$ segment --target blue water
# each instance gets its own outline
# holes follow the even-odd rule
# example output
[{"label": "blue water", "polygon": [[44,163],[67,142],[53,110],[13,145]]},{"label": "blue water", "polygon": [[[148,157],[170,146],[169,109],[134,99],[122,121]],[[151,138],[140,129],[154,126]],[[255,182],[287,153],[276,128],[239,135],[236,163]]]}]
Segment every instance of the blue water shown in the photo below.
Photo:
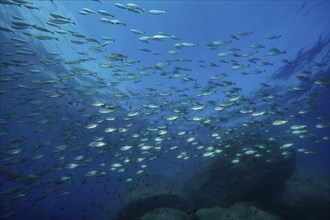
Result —
[{"label": "blue water", "polygon": [[[294,143],[293,149],[305,148],[312,153],[296,153],[297,171],[329,182],[330,160],[329,137],[330,133],[329,44],[329,1],[131,1],[144,9],[143,13],[134,13],[115,6],[116,1],[103,0],[103,5],[96,1],[26,1],[0,1],[1,16],[0,25],[11,31],[0,29],[0,65],[1,171],[1,216],[11,219],[111,219],[120,208],[127,192],[127,178],[132,178],[132,184],[138,175],[136,171],[143,169],[144,174],[160,174],[182,183],[199,171],[201,165],[222,155],[214,152],[214,157],[203,156],[206,147],[213,146],[221,150],[225,149],[222,140],[231,137],[228,128],[236,129],[237,135],[241,132],[257,131],[264,134],[266,138],[275,137],[279,142]],[[239,101],[222,111],[214,111],[216,106],[229,100],[224,92],[238,87]],[[76,23],[50,25],[46,23],[52,18],[50,13],[56,13],[68,18]],[[93,13],[82,15],[78,12],[84,8],[109,11],[115,18]],[[306,125],[308,129],[306,138],[291,133],[293,125]],[[237,112],[247,108],[256,111],[267,111],[265,116],[255,117]],[[113,53],[121,53],[126,57],[119,61],[110,61],[106,58]],[[107,127],[128,128],[127,132],[104,133]],[[138,38],[145,36],[151,37],[161,35],[166,39],[143,42]],[[102,23],[99,18],[117,19],[126,25]],[[229,51],[231,46],[240,50],[232,55],[220,58],[219,53]],[[220,40],[231,42],[211,49],[207,44]],[[188,120],[195,116],[212,118],[210,123]],[[102,147],[89,146],[100,136],[106,145]],[[273,47],[286,52],[275,56],[266,55]],[[265,124],[246,127],[241,123],[255,120]],[[176,48],[175,44],[183,42],[197,44],[191,47]],[[138,149],[141,142],[155,147],[145,151]],[[111,170],[113,163],[122,163],[123,171]],[[110,109],[109,105],[116,106],[114,111],[105,114],[98,111],[103,108]],[[197,103],[205,106],[201,111],[194,111],[190,108]],[[104,36],[115,39],[105,46],[101,46]],[[226,77],[211,81],[210,77],[224,72]],[[37,35],[46,35],[57,39],[44,40],[36,39]],[[289,121],[282,125],[272,125],[273,121],[279,119]],[[217,140],[210,137],[213,132],[221,132],[221,139]],[[169,122],[164,117],[178,114],[178,119]],[[218,83],[229,81],[235,85],[221,86],[210,83]],[[128,117],[127,113],[134,110],[139,110],[138,116]],[[213,91],[211,95],[195,96],[208,89]],[[49,33],[36,29],[34,24],[54,32]],[[259,49],[250,48],[251,44],[260,44],[266,47]],[[153,9],[167,12],[157,15],[148,12]],[[185,159],[176,158],[183,151],[190,157]],[[296,86],[306,87],[303,91],[289,91]],[[14,27],[14,21],[21,21],[29,24]],[[145,33],[139,35],[132,33],[129,29],[137,29]],[[132,149],[125,151],[119,149],[126,145],[133,145]],[[75,162],[79,167],[70,169],[64,167]],[[68,145],[63,151],[55,150],[58,145]],[[272,64],[265,66],[256,65],[263,60]],[[92,45],[101,48],[101,52],[91,51]],[[112,68],[102,68],[100,64],[117,65]],[[85,177],[88,171],[97,171],[96,175]],[[254,55],[245,58],[242,54],[256,51]],[[176,113],[172,110],[181,106],[184,112]],[[91,106],[96,101],[104,103],[101,107]],[[85,36],[81,38],[72,36],[71,31]],[[266,39],[271,35],[281,35],[278,39]],[[171,50],[181,51],[173,56],[167,53]],[[23,55],[16,51],[23,50],[33,53]],[[166,130],[166,135],[156,135],[159,130]],[[197,145],[186,141],[193,136]],[[96,39],[100,43],[87,41],[86,37]],[[246,66],[240,70],[232,69],[236,65]],[[157,108],[147,108],[147,104],[157,104]],[[84,160],[74,160],[78,155],[84,155]],[[83,41],[82,45],[74,44],[71,40]],[[297,76],[307,77],[308,81],[298,80]],[[85,127],[94,123],[98,126],[91,129]],[[118,98],[117,93],[125,94],[125,99]],[[261,74],[252,74],[253,70],[262,70]],[[165,139],[159,142],[153,139],[159,136]],[[54,30],[66,30],[67,34],[58,33]],[[128,64],[128,60],[136,60],[138,63]],[[268,88],[261,87],[261,83],[269,84]],[[238,32],[253,32],[244,36]],[[176,135],[180,131],[187,131],[181,136]],[[135,162],[140,157],[146,158],[141,162]],[[159,126],[158,131],[147,130]],[[203,150],[196,148],[200,145],[206,146]],[[317,128],[316,124],[322,124],[324,128]],[[273,94],[275,98],[262,97]],[[256,57],[254,63],[247,60]],[[174,74],[186,74],[180,78]],[[305,114],[300,110],[312,110]],[[124,5],[130,2],[117,1]],[[32,9],[25,6],[33,6],[39,9]],[[141,51],[144,47],[151,52]],[[27,41],[17,42],[17,38]],[[64,182],[61,177],[69,177]],[[323,85],[317,84],[322,79]],[[271,106],[276,106],[272,113]],[[105,118],[114,117],[113,121]],[[52,78],[54,82],[45,81]]]}]

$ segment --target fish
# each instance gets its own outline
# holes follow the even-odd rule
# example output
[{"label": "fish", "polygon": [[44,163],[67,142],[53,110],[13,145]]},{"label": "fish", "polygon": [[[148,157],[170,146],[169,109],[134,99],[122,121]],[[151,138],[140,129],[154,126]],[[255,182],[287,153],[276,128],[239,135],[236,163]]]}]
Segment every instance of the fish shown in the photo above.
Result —
[{"label": "fish", "polygon": [[104,16],[109,16],[114,18],[115,16],[112,14],[104,10],[97,10],[97,13]]},{"label": "fish", "polygon": [[47,35],[39,35],[35,36],[36,39],[43,40],[54,40],[59,41],[59,38]]},{"label": "fish", "polygon": [[249,67],[249,65],[241,65],[237,64],[239,65],[234,65],[233,64],[232,69],[237,70],[239,70],[244,69]]},{"label": "fish", "polygon": [[28,28],[33,26],[34,25],[20,20],[18,20],[10,22],[17,27],[24,27]]},{"label": "fish", "polygon": [[259,61],[261,62],[257,62],[256,65],[261,66],[273,66],[273,63],[265,61]]},{"label": "fish", "polygon": [[[139,40],[144,43],[149,43],[149,40],[153,38],[152,37],[144,36],[142,37],[140,37]],[[144,49],[144,51],[148,52],[152,52],[150,50],[146,49]]]},{"label": "fish", "polygon": [[314,127],[319,128],[329,128],[330,127],[330,123],[326,124],[322,124],[320,123],[318,124]]},{"label": "fish", "polygon": [[193,47],[199,45],[195,43],[184,42],[182,43],[177,43],[174,45],[176,48],[189,47]]},{"label": "fish", "polygon": [[99,4],[103,4],[103,1],[99,0],[93,0],[91,1],[98,2]]},{"label": "fish", "polygon": [[155,15],[165,14],[167,12],[160,10],[149,10],[149,13]]},{"label": "fish", "polygon": [[254,51],[256,52],[250,52],[241,54],[240,56],[245,57],[249,57],[254,55],[258,53],[258,51]]},{"label": "fish", "polygon": [[88,14],[96,14],[97,12],[88,8],[83,8],[81,12],[84,12]]},{"label": "fish", "polygon": [[105,18],[100,18],[100,21],[104,23],[114,24],[117,25],[121,25],[126,26],[126,24],[118,20],[112,19],[112,20]]},{"label": "fish", "polygon": [[330,79],[317,79],[319,80],[315,80],[314,83],[323,87],[330,88]]},{"label": "fish", "polygon": [[84,15],[89,15],[92,14],[88,12],[83,10],[81,10],[80,9],[79,14]]},{"label": "fish", "polygon": [[230,35],[231,38],[236,40],[240,40],[239,39],[238,37],[234,35]]},{"label": "fish", "polygon": [[156,40],[160,40],[169,38],[169,36],[163,35],[157,34],[159,35],[155,35],[150,38],[151,39]]},{"label": "fish", "polygon": [[53,18],[63,20],[71,20],[71,18],[66,17],[56,13],[49,13]]},{"label": "fish", "polygon": [[32,27],[40,31],[44,32],[48,32],[54,34],[54,32],[48,29],[37,25],[33,25]]},{"label": "fish", "polygon": [[241,31],[243,32],[239,32],[236,34],[243,36],[245,36],[253,34],[253,32]]},{"label": "fish", "polygon": [[128,8],[126,6],[120,3],[116,3],[114,4],[117,8],[124,9],[126,10]]},{"label": "fish", "polygon": [[226,52],[222,52],[217,55],[221,57],[226,57],[230,55],[233,55],[235,53],[232,51],[228,51]]},{"label": "fish", "polygon": [[4,26],[0,25],[0,31],[8,32],[13,33],[15,32],[9,28],[8,28]]},{"label": "fish", "polygon": [[179,54],[182,52],[178,50],[170,50],[169,52],[168,50],[168,54],[173,55]]},{"label": "fish", "polygon": [[137,35],[141,34],[145,34],[145,32],[137,30],[138,29],[130,29],[131,32],[135,34],[139,34]]},{"label": "fish", "polygon": [[132,3],[128,3],[126,4],[127,6],[127,10],[135,13],[143,13],[144,11],[144,9],[137,5]]},{"label": "fish", "polygon": [[261,49],[261,48],[265,49],[265,46],[264,45],[256,44],[252,44],[250,47],[254,49]]},{"label": "fish", "polygon": [[282,36],[280,35],[269,35],[264,38],[271,40],[278,39]]},{"label": "fish", "polygon": [[63,34],[70,34],[70,32],[60,29],[58,30],[54,30],[54,33]]},{"label": "fish", "polygon": [[18,2],[17,2],[10,0],[2,0],[0,3],[1,4],[11,5],[15,5],[19,6],[22,5]]},{"label": "fish", "polygon": [[267,53],[267,55],[272,56],[274,56],[282,54],[286,54],[286,51],[280,51],[279,49],[274,48],[270,49]]},{"label": "fish", "polygon": [[282,125],[287,123],[289,121],[287,120],[283,120],[280,119],[273,121],[272,124],[277,126],[278,125]]},{"label": "fish", "polygon": [[303,86],[295,86],[290,88],[289,87],[289,91],[293,92],[300,91],[306,91],[310,88],[309,87]]},{"label": "fish", "polygon": [[76,24],[75,22],[68,19],[56,18],[54,19],[49,19],[49,22],[53,24],[62,24],[60,25],[65,24],[72,24],[76,25]]}]

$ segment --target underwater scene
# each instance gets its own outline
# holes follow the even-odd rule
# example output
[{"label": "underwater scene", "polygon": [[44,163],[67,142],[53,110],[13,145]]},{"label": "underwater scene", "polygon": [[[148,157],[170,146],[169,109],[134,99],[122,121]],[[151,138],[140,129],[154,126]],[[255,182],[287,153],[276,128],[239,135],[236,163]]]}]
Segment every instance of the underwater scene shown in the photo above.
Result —
[{"label": "underwater scene", "polygon": [[174,1],[147,0],[143,1],[99,0],[0,0],[0,219],[39,220],[330,220],[330,53],[329,37],[330,1],[190,1],[186,0]]}]

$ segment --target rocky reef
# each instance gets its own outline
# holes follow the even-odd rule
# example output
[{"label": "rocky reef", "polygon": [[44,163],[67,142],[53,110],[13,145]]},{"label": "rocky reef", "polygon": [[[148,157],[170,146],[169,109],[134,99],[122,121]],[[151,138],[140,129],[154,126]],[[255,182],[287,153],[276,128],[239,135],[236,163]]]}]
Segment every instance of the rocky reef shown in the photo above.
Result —
[{"label": "rocky reef", "polygon": [[264,211],[257,208],[252,205],[247,205],[249,204],[241,202],[233,205],[228,208],[215,207],[209,208],[201,209],[196,212],[196,216],[198,217],[198,220],[235,220],[239,219],[244,220],[279,220],[283,219],[274,215]]},{"label": "rocky reef", "polygon": [[197,218],[190,214],[177,209],[167,208],[157,208],[157,209],[142,216],[141,220],[197,220]]},{"label": "rocky reef", "polygon": [[[270,200],[281,192],[284,186],[285,181],[296,171],[296,161],[294,153],[292,150],[289,156],[283,156],[283,152],[278,145],[282,145],[280,143],[254,138],[249,138],[244,140],[234,142],[235,144],[231,144],[230,150],[215,160],[211,161],[200,170],[200,171],[187,185],[196,207],[210,207],[215,206],[228,207],[233,204],[240,201],[253,201],[259,203]],[[247,154],[240,156],[240,163],[232,163],[232,160],[240,149],[242,145],[264,147],[259,151],[263,156],[258,157],[254,154]],[[272,151],[266,150],[263,152],[264,149],[273,149]]]},{"label": "rocky reef", "polygon": [[[164,176],[142,175],[130,185],[126,198],[117,219],[122,220],[219,220],[266,220],[296,219],[305,220],[325,220],[330,219],[330,186],[320,182],[315,179],[303,177],[296,174],[296,158],[293,150],[287,150],[285,155],[279,145],[284,144],[254,138],[246,140],[235,141],[229,150],[219,157],[212,158],[200,168],[199,172],[180,186]],[[242,154],[238,163],[232,161],[237,153],[235,149],[239,149],[243,143],[260,148],[260,156],[253,154]],[[262,149],[275,149],[270,151]],[[268,146],[263,148],[259,146]]]},{"label": "rocky reef", "polygon": [[271,205],[276,212],[281,215],[285,216],[289,219],[312,220],[318,219],[319,220],[330,220],[330,185],[320,181],[317,179],[310,176],[303,176],[296,174],[286,181],[285,187],[279,196],[275,199]]},{"label": "rocky reef", "polygon": [[124,200],[124,204],[118,215],[118,219],[123,220],[130,220],[139,219],[145,214],[153,211],[159,208],[165,207],[180,210],[187,212],[191,206],[189,200],[188,201],[189,195],[183,192],[185,191],[170,180],[164,177],[156,175],[149,175],[145,174],[147,175],[142,175],[133,183],[129,185],[129,192]]}]

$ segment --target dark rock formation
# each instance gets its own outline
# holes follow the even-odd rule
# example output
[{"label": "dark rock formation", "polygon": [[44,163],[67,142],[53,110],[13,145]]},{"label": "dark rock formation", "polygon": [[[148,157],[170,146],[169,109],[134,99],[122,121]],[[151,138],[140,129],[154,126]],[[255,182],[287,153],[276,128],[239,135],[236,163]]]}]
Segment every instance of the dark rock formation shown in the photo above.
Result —
[{"label": "dark rock formation", "polygon": [[[287,151],[287,155],[283,155],[284,150],[279,147],[284,143],[279,143],[272,141],[264,140],[258,137],[250,138],[246,136],[246,139],[233,141],[229,150],[214,161],[212,161],[202,169],[200,173],[196,175],[192,181],[194,185],[189,184],[190,190],[196,207],[209,207],[216,206],[227,207],[239,201],[253,201],[258,203],[262,203],[271,199],[280,193],[286,180],[294,173],[296,166],[295,156],[292,150]],[[243,154],[240,158],[240,162],[235,164],[231,162],[237,153],[241,153],[244,146],[249,147],[256,150],[261,156],[256,157],[254,154],[250,155]],[[260,148],[261,144],[264,147]]]},{"label": "dark rock formation", "polygon": [[197,218],[192,216],[191,214],[188,214],[179,210],[170,208],[158,208],[151,212],[144,215],[141,219],[142,220],[197,220]]},{"label": "dark rock formation", "polygon": [[[128,220],[141,219],[142,215],[145,219],[150,219],[152,215],[156,219],[162,219],[162,215],[174,216],[180,212],[186,213],[190,217],[196,217],[195,213],[198,209],[213,207],[224,207],[214,211],[220,211],[225,213],[232,212],[224,209],[229,207],[238,202],[245,201],[250,201],[266,210],[274,211],[271,206],[273,202],[281,193],[284,187],[285,181],[295,172],[296,164],[294,150],[289,148],[281,148],[284,142],[264,139],[259,135],[251,136],[250,132],[248,136],[240,136],[239,140],[233,138],[224,143],[223,153],[219,157],[211,158],[200,168],[200,172],[187,181],[184,188],[180,187],[176,184],[161,176],[155,176],[141,175],[139,179],[133,181],[129,187],[129,192],[120,211],[118,220]],[[246,215],[255,207],[249,208],[237,205],[230,209],[241,210],[242,215]],[[203,210],[199,210],[199,217],[205,219]],[[159,210],[159,208],[173,208],[165,214],[163,209]],[[236,163],[231,162],[238,157],[240,162]],[[278,219],[276,217],[268,219]],[[175,213],[172,209],[176,209]]]},{"label": "dark rock formation", "polygon": [[250,206],[244,203],[237,203],[229,208],[225,208],[217,207],[201,209],[196,212],[197,217],[198,215],[198,220],[235,220],[239,219],[246,220],[281,220],[281,218],[266,212],[257,208],[253,206]]},{"label": "dark rock formation", "polygon": [[130,186],[130,191],[124,201],[124,204],[122,208],[119,213],[118,219],[123,220],[130,220],[139,219],[145,214],[153,211],[158,208],[164,207],[177,209],[182,210],[187,213],[190,209],[190,205],[187,199],[187,195],[175,184],[169,180],[164,177],[158,176],[153,176],[141,175],[139,179],[135,180]]},{"label": "dark rock formation", "polygon": [[284,216],[288,219],[313,220],[317,219],[320,220],[330,220],[330,186],[317,180],[310,177],[303,177],[298,175],[294,175],[291,179],[286,182],[284,190],[278,198],[273,206],[278,213]]}]

